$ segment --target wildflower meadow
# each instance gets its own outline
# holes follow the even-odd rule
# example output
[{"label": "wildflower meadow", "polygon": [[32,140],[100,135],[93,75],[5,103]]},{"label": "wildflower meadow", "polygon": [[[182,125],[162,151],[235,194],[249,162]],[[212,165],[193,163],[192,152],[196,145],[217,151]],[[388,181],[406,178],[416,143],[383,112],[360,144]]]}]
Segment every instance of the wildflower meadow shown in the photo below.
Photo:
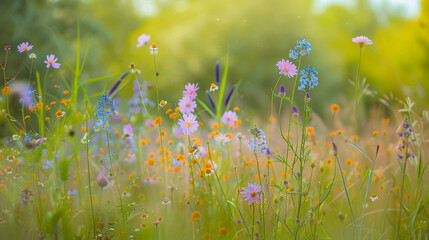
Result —
[{"label": "wildflower meadow", "polygon": [[[313,52],[318,50],[317,38],[310,41],[304,34],[282,46],[284,55],[273,61],[265,71],[273,73],[277,78],[264,79],[264,86],[256,90],[262,95],[251,95],[242,87],[249,81],[231,77],[232,61],[247,61],[235,57],[232,50],[219,53],[219,61],[208,62],[211,78],[176,84],[163,76],[169,68],[163,61],[163,45],[157,44],[161,40],[149,32],[141,32],[129,47],[145,59],[145,64],[131,58],[115,74],[92,78],[85,74],[88,52],[77,33],[73,61],[65,61],[63,51],[54,45],[42,51],[30,35],[17,45],[4,43],[0,52],[1,76],[0,118],[2,137],[0,141],[0,239],[264,239],[429,239],[428,131],[429,111],[424,109],[428,106],[415,103],[412,96],[398,97],[386,94],[379,105],[369,104],[367,100],[373,92],[363,66],[371,65],[372,59],[366,52],[378,44],[377,40],[358,32],[353,38],[342,39],[353,48],[353,74],[348,77],[348,92],[342,92],[337,89],[321,90],[320,86],[331,80],[324,77],[323,59],[313,59]],[[344,97],[321,110],[313,106],[328,96],[340,94]],[[248,108],[262,96],[269,96],[259,114]]]}]

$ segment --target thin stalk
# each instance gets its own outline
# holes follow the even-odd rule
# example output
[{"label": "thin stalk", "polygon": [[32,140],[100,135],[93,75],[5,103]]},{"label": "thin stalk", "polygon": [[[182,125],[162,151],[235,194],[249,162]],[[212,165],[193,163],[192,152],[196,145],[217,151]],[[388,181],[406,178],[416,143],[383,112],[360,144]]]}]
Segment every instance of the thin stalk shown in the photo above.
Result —
[{"label": "thin stalk", "polygon": [[[87,166],[88,184],[89,190],[91,211],[93,223],[93,234],[94,240],[96,237],[96,225],[94,212],[92,195],[91,178],[90,170],[90,166],[89,161],[90,161],[89,154],[89,144],[87,141],[86,146],[86,152]],[[86,120],[86,127],[88,130],[88,115],[87,113]]]},{"label": "thin stalk", "polygon": [[358,111],[358,96],[359,78],[359,74],[361,61],[362,51],[362,47],[360,47],[360,51],[358,63],[357,72],[355,82],[355,119],[354,132],[354,136],[357,136],[357,121]]},{"label": "thin stalk", "polygon": [[[289,118],[288,125],[288,130],[287,135],[289,139],[290,136],[290,130],[291,124],[290,124],[292,117],[292,113],[294,97],[296,86],[298,79],[299,74],[298,73],[300,68],[302,56],[299,57],[298,69],[297,73],[295,77],[294,85],[292,91],[291,101]],[[285,164],[285,173],[284,180],[286,180],[287,172],[287,164]],[[286,161],[288,160],[289,148],[290,147],[287,147],[286,156]]]},{"label": "thin stalk", "polygon": [[255,217],[255,204],[253,201],[252,205],[252,235],[251,239],[253,239],[254,234],[253,233],[254,233]]},{"label": "thin stalk", "polygon": [[155,84],[156,92],[157,102],[156,102],[158,111],[158,113],[160,108],[159,103],[159,99],[158,82],[158,76],[156,60],[156,54],[153,54],[154,67],[155,75]]},{"label": "thin stalk", "polygon": [[[32,72],[34,60],[33,57],[31,60],[29,76],[27,84],[27,86],[26,90],[28,91],[30,83]],[[22,101],[22,109],[21,107],[22,115],[22,120],[25,131],[26,129],[26,125],[24,113],[25,105],[24,106],[24,101]]]},{"label": "thin stalk", "polygon": [[[214,174],[215,172],[215,176],[220,187],[222,193],[224,197],[225,201],[228,201],[227,197],[223,189],[222,185],[220,181],[217,173],[214,167],[215,166],[213,161],[212,158],[212,157],[211,153],[210,148],[208,143],[207,146],[208,150],[207,150],[209,154],[209,158],[211,162],[213,169]],[[229,210],[230,210],[229,206],[228,209]]]},{"label": "thin stalk", "polygon": [[405,179],[408,156],[408,138],[407,141],[405,145],[406,146],[405,157],[405,161],[403,171],[403,175],[401,187],[400,201],[399,206],[400,207],[399,212],[398,220],[397,225],[397,230],[396,239],[401,239],[400,234],[400,228],[401,218],[403,199],[403,192]]},{"label": "thin stalk", "polygon": [[[367,188],[365,196],[364,204],[363,205],[362,216],[366,215],[365,214],[365,209],[367,201],[369,190],[371,182],[373,172],[375,164],[376,159],[378,155],[379,147],[379,145],[377,145],[377,148],[376,153],[369,177],[368,182]],[[362,232],[362,230],[364,219],[364,218],[363,216],[361,221],[359,234],[363,233]]]},{"label": "thin stalk", "polygon": [[339,168],[342,179],[343,184],[346,195],[348,202],[349,206],[353,219],[353,223],[355,223],[355,218],[351,204],[350,199],[348,193],[347,187],[345,181],[342,171],[342,170],[337,154],[335,154],[335,157],[337,161]]},{"label": "thin stalk", "polygon": [[271,142],[271,134],[272,126],[273,110],[273,105],[274,97],[274,93],[277,88],[277,86],[279,82],[280,78],[281,80],[281,74],[278,78],[274,87],[271,94],[271,106],[270,110],[269,127],[269,135],[268,144],[272,143]]},{"label": "thin stalk", "polygon": [[[303,187],[303,183],[302,178],[303,180],[303,173],[304,161],[304,157],[305,151],[304,153],[305,148],[306,136],[306,126],[308,121],[307,116],[308,101],[304,95],[304,103],[303,118],[303,122],[301,130],[301,139],[300,154],[299,158],[300,166],[299,185],[299,189],[298,192],[300,193],[298,197],[298,204],[297,219],[298,221],[300,219],[300,215],[302,203]],[[298,225],[296,229],[295,239],[296,239],[298,235],[298,231],[300,227],[299,222]]]},{"label": "thin stalk", "polygon": [[4,66],[2,67],[3,71],[3,75],[5,87],[6,87],[7,84],[5,71],[6,71],[8,56],[9,49],[8,51],[7,49],[6,53]]},{"label": "thin stalk", "polygon": [[[195,194],[195,198],[194,196],[195,201],[195,205],[196,207],[198,206],[197,202],[198,202],[197,192],[195,183],[195,179],[194,175],[192,159],[191,160],[189,164],[191,168],[191,174],[192,178],[193,190]],[[191,144],[190,137],[188,134],[188,151],[187,156],[188,162],[190,158],[189,157],[189,149],[191,148]]]},{"label": "thin stalk", "polygon": [[[258,156],[257,155],[256,150],[253,151],[256,159],[258,175],[259,180],[262,191],[261,196],[262,194],[262,199],[260,204],[262,205],[262,201],[264,200],[264,194],[262,181],[260,171]],[[262,206],[261,208],[260,213],[260,221],[261,227],[264,223],[264,215],[262,210]]]},{"label": "thin stalk", "polygon": [[124,238],[126,235],[127,230],[126,229],[126,218],[123,204],[119,186],[119,182],[117,180],[117,176],[113,168],[113,164],[112,159],[110,147],[109,137],[108,128],[106,127],[107,142],[108,146],[108,150],[110,165],[110,171],[113,175],[114,177],[115,183],[117,187],[118,196],[120,201],[120,206],[122,215],[123,231]]}]

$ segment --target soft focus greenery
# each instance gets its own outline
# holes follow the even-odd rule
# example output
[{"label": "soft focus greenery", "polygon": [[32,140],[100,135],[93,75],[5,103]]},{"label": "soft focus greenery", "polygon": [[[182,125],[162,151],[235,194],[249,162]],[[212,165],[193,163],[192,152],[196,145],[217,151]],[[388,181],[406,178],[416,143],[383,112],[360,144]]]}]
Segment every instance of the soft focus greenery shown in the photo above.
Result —
[{"label": "soft focus greenery", "polygon": [[[429,41],[428,0],[422,0],[421,14],[410,19],[400,18],[401,13],[386,12],[387,19],[378,17],[365,0],[358,0],[353,8],[332,5],[317,15],[312,1],[294,1],[272,0],[269,4],[259,1],[235,0],[178,1],[160,2],[158,14],[149,17],[139,16],[135,5],[131,0],[117,1],[112,0],[72,1],[55,1],[41,0],[32,2],[7,0],[2,6],[0,18],[4,24],[1,30],[0,42],[4,44],[18,44],[23,41],[33,40],[36,53],[46,54],[56,45],[62,52],[63,61],[70,64],[73,58],[69,59],[76,46],[77,26],[79,22],[83,53],[88,49],[88,59],[83,73],[87,78],[121,73],[126,71],[130,62],[136,62],[139,69],[153,69],[153,61],[145,48],[136,48],[137,38],[141,33],[151,34],[151,42],[156,41],[159,47],[158,68],[160,75],[160,88],[186,82],[204,82],[206,87],[214,81],[214,67],[217,60],[223,63],[228,52],[231,56],[229,84],[242,80],[240,92],[244,102],[252,101],[248,108],[257,109],[268,104],[266,87],[273,85],[279,73],[275,65],[277,61],[288,58],[288,53],[298,39],[306,38],[313,44],[312,63],[320,73],[320,89],[314,96],[322,100],[314,104],[320,115],[329,105],[339,101],[338,96],[349,96],[354,91],[348,80],[354,78],[359,50],[350,38],[363,34],[373,40],[374,45],[366,47],[363,54],[362,77],[366,77],[372,88],[380,92],[392,92],[398,96],[413,95],[418,102],[427,104],[429,85],[426,79],[429,69],[428,51]],[[179,98],[180,92],[165,90],[162,94],[175,101]],[[105,86],[93,85],[97,89],[109,88],[116,78],[112,78]],[[328,94],[332,91],[344,92],[344,94]],[[369,102],[378,102],[376,97]],[[142,71],[147,74],[153,71]]]}]

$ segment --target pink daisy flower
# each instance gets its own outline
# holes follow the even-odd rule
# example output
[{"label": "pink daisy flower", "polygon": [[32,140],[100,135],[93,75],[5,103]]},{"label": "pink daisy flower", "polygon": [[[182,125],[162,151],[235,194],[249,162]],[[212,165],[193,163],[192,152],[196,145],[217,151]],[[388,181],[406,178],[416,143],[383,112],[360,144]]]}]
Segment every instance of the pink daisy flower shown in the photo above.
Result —
[{"label": "pink daisy flower", "polygon": [[19,52],[21,53],[27,51],[31,51],[33,46],[34,45],[29,45],[29,43],[27,42],[23,43],[25,42],[21,43],[18,47],[17,45],[18,51]]},{"label": "pink daisy flower", "polygon": [[235,125],[237,120],[238,120],[237,114],[235,112],[231,111],[228,111],[224,113],[221,119],[222,122],[229,125]]},{"label": "pink daisy flower", "polygon": [[192,114],[183,114],[183,119],[179,119],[179,121],[178,123],[182,130],[184,134],[189,135],[194,132],[197,131],[199,126],[197,121],[196,120],[196,116]]},{"label": "pink daisy flower", "polygon": [[231,140],[230,137],[226,136],[227,135],[220,133],[222,134],[218,134],[214,139],[216,139],[214,140],[221,143],[225,143],[230,141]]},{"label": "pink daisy flower", "polygon": [[138,45],[137,43],[136,47],[141,47],[148,42],[149,42],[150,38],[150,35],[143,34],[139,36],[137,40],[138,41]]},{"label": "pink daisy flower", "polygon": [[47,64],[46,67],[48,68],[52,65],[53,68],[59,69],[61,64],[56,62],[59,59],[54,57],[56,56],[54,55],[47,55],[47,60],[46,60],[43,62]]},{"label": "pink daisy flower", "polygon": [[278,67],[280,71],[279,74],[283,74],[288,77],[291,78],[297,74],[297,70],[296,65],[295,65],[291,62],[288,60],[284,61],[286,60],[283,59],[277,63],[277,67]]},{"label": "pink daisy flower", "polygon": [[255,202],[256,202],[260,199],[259,192],[261,192],[261,187],[260,185],[248,183],[248,188],[242,188],[242,192],[241,193],[243,194],[244,200],[248,200],[249,201],[248,204],[250,205]]},{"label": "pink daisy flower", "polygon": [[181,112],[184,114],[191,114],[189,113],[193,112],[197,105],[195,101],[194,101],[188,96],[183,96],[183,97],[179,102],[178,104]]},{"label": "pink daisy flower", "polygon": [[374,43],[368,38],[364,36],[357,36],[359,37],[352,38],[352,40],[353,42],[358,44],[361,48],[365,45],[370,45]]},{"label": "pink daisy flower", "polygon": [[183,95],[186,96],[190,97],[192,100],[196,98],[197,94],[196,91],[199,89],[198,84],[199,83],[193,84],[188,83],[185,87],[185,89],[187,90],[183,91]]}]

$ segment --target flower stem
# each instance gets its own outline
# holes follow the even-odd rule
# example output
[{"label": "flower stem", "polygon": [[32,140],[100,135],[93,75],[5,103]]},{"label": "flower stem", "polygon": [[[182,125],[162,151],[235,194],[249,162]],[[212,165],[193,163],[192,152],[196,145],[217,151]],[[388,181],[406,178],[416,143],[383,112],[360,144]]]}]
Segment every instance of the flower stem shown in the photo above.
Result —
[{"label": "flower stem", "polygon": [[[91,182],[90,167],[89,160],[90,162],[89,155],[89,142],[87,142],[86,145],[86,153],[87,167],[88,183],[90,199],[91,212],[93,224],[93,237],[96,238],[96,225],[94,213],[92,195]],[[86,118],[86,129],[88,129],[88,115]]]},{"label": "flower stem", "polygon": [[262,191],[261,192],[262,197],[260,201],[260,221],[261,227],[264,223],[264,218],[263,203],[262,203],[264,199],[264,193],[262,181],[261,176],[260,170],[258,157],[255,149],[254,152],[253,150],[256,159],[258,175],[259,180]]},{"label": "flower stem", "polygon": [[[114,170],[113,165],[110,147],[109,136],[108,129],[106,126],[106,131],[108,148],[108,152],[110,164],[110,171],[113,175],[114,177],[115,183],[117,187],[118,196],[120,201],[120,207],[122,215],[123,233],[122,233],[124,238],[125,238],[127,230],[126,227],[126,221],[125,210],[123,205],[121,193],[120,192],[119,183],[117,179],[117,176]],[[89,169],[88,170],[89,172]]]},{"label": "flower stem", "polygon": [[359,76],[361,60],[362,52],[362,48],[361,46],[360,51],[358,63],[357,72],[355,82],[355,118],[354,133],[355,138],[357,135],[357,125],[358,107],[358,96],[359,80]]},{"label": "flower stem", "polygon": [[397,225],[397,230],[396,239],[401,239],[400,234],[400,228],[401,218],[403,199],[403,192],[405,179],[408,156],[408,139],[406,139],[405,149],[405,159],[404,168],[402,169],[403,173],[403,176],[401,186],[401,190],[399,208],[399,213]]},{"label": "flower stem", "polygon": [[275,89],[276,91],[280,78],[281,80],[281,74],[278,78],[276,83],[272,91],[271,96],[271,106],[270,110],[269,127],[270,125],[269,130],[269,135],[268,144],[272,143],[271,142],[271,132],[272,128],[273,112],[273,105],[274,97]]}]

